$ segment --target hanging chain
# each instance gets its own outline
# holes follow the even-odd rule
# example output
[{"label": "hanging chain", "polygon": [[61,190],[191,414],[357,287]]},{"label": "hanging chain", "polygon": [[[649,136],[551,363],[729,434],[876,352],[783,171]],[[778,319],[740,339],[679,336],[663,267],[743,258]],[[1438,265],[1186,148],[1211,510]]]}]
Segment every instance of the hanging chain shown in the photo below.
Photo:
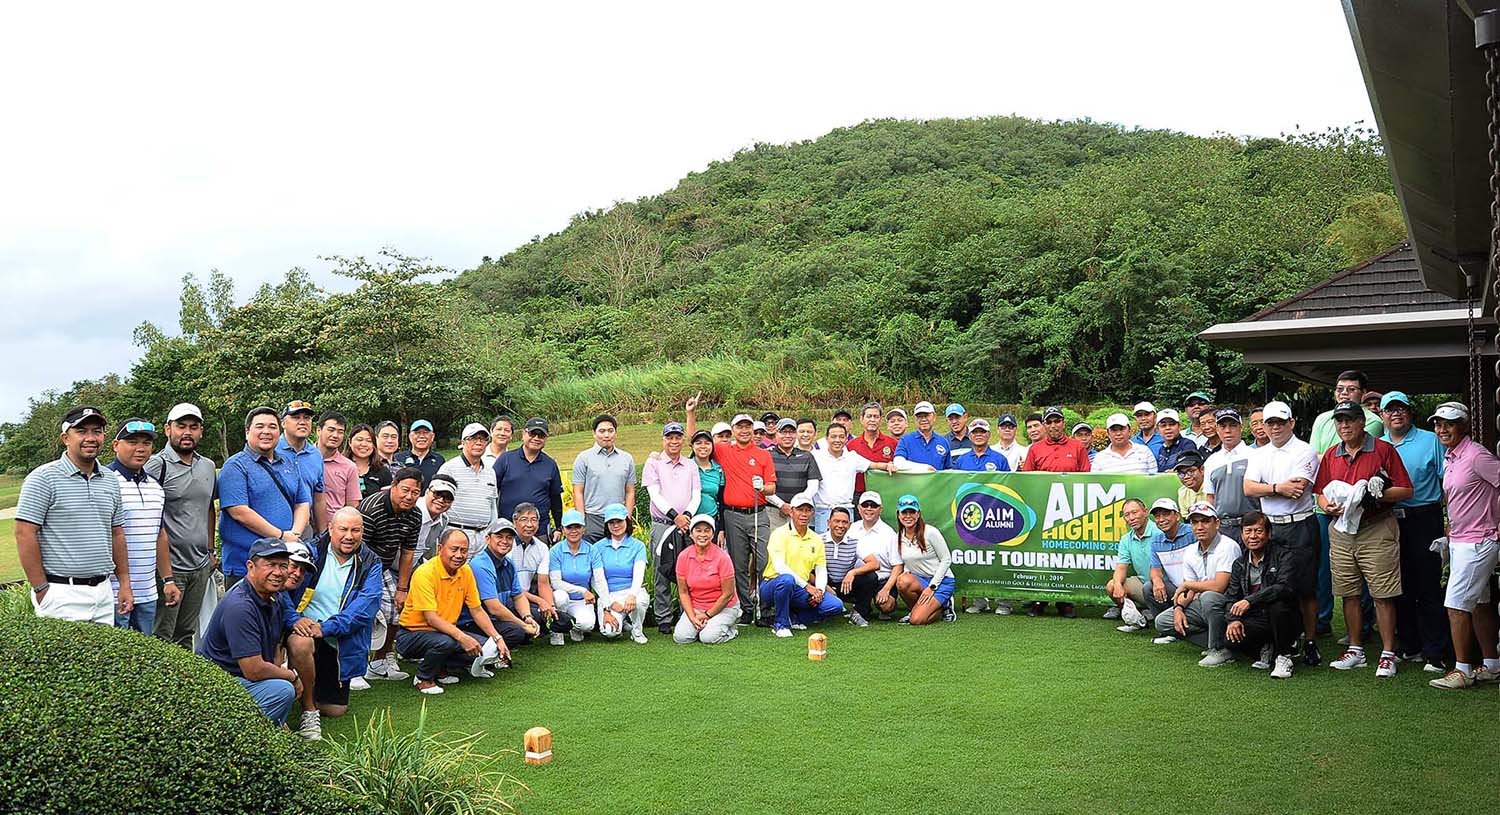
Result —
[{"label": "hanging chain", "polygon": [[[1488,133],[1490,140],[1489,159],[1491,172],[1490,179],[1491,204],[1490,213],[1492,227],[1489,260],[1489,272],[1494,288],[1496,325],[1500,326],[1500,263],[1500,49],[1492,45],[1482,49],[1486,60],[1487,109],[1489,116]],[[1471,409],[1475,412],[1470,425],[1479,437],[1475,440],[1483,445],[1487,427],[1484,418],[1486,400],[1482,392],[1481,347],[1474,324],[1474,314],[1479,290],[1471,274],[1468,287],[1469,305],[1470,383],[1469,388]],[[1500,331],[1496,331],[1494,339],[1496,350],[1500,353]],[[1500,358],[1496,358],[1496,379],[1500,381]],[[1500,387],[1494,396],[1496,406],[1500,406]],[[1500,431],[1500,409],[1496,409],[1497,431]],[[1500,455],[1500,441],[1495,449]]]}]

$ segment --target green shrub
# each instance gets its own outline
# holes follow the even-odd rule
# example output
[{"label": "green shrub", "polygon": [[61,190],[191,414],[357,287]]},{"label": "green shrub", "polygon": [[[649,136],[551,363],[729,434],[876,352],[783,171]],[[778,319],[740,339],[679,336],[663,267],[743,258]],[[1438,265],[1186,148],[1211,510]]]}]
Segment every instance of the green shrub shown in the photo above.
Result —
[{"label": "green shrub", "polygon": [[349,811],[347,798],[320,784],[308,768],[316,764],[309,747],[271,724],[257,709],[247,692],[222,669],[191,653],[138,633],[97,625],[48,619],[17,613],[0,613],[0,776],[0,810],[36,813],[329,813]]}]

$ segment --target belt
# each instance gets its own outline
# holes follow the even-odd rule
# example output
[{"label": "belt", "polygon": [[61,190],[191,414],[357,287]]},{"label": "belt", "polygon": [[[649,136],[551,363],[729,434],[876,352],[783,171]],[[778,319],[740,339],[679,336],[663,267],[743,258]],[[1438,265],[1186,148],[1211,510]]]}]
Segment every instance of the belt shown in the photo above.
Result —
[{"label": "belt", "polygon": [[764,505],[757,507],[749,508],[724,505],[724,509],[734,512],[744,514],[755,514],[765,509]]},{"label": "belt", "polygon": [[1313,516],[1313,511],[1307,511],[1290,515],[1268,515],[1267,517],[1273,524],[1283,524],[1296,523]]},{"label": "belt", "polygon": [[45,575],[47,582],[52,583],[76,585],[95,586],[101,584],[109,579],[109,575],[103,575],[87,577],[74,577],[58,576],[50,574]]},{"label": "belt", "polygon": [[1242,517],[1220,517],[1220,525],[1233,527],[1242,526]]},{"label": "belt", "polygon": [[1399,519],[1440,511],[1441,505],[1436,503],[1412,507],[1393,507],[1393,514]]},{"label": "belt", "polygon": [[450,523],[449,526],[452,527],[467,531],[478,532],[486,531],[487,526],[477,526],[454,523]]}]

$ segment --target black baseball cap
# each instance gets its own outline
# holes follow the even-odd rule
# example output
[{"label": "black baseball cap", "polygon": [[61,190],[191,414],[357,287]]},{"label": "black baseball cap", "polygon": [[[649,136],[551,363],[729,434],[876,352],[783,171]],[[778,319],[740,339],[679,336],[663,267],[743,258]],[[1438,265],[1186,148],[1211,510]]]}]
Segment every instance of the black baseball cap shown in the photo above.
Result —
[{"label": "black baseball cap", "polygon": [[105,417],[98,408],[86,405],[71,408],[63,418],[60,431],[65,432],[73,427],[89,422],[95,422],[102,427],[107,423]]},{"label": "black baseball cap", "polygon": [[545,435],[550,435],[548,422],[543,417],[532,417],[525,422],[524,429],[525,432],[536,432]]},{"label": "black baseball cap", "polygon": [[1173,466],[1173,470],[1184,467],[1200,467],[1204,464],[1204,459],[1200,452],[1195,450],[1189,450],[1178,455]]},{"label": "black baseball cap", "polygon": [[840,408],[833,413],[832,418],[836,419],[842,417],[852,420],[852,413],[846,409]]},{"label": "black baseball cap", "polygon": [[153,440],[157,437],[156,428],[154,424],[139,417],[131,417],[121,424],[117,431],[115,440],[122,440],[138,435],[143,435]]},{"label": "black baseball cap", "polygon": [[1336,418],[1340,417],[1357,418],[1364,419],[1364,409],[1361,403],[1350,401],[1346,401],[1338,404],[1332,411],[1332,416]]},{"label": "black baseball cap", "polygon": [[778,414],[772,411],[767,411],[761,415],[760,420],[769,427],[773,426],[780,418]]},{"label": "black baseball cap", "polygon": [[1000,416],[995,426],[1009,425],[1016,428],[1018,425],[1016,418],[1013,413],[1005,413]]}]

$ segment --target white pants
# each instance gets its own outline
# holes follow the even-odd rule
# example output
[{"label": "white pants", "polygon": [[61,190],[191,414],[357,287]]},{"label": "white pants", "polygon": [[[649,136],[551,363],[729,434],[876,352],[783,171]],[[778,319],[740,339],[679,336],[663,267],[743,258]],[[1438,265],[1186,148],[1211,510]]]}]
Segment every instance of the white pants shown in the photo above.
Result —
[{"label": "white pants", "polygon": [[94,586],[51,583],[42,601],[38,604],[35,594],[31,594],[32,604],[38,616],[58,619],[96,623],[113,626],[115,621],[115,594],[110,582],[106,580]]},{"label": "white pants", "polygon": [[1466,543],[1449,541],[1449,577],[1444,605],[1448,608],[1472,613],[1476,605],[1490,602],[1490,580],[1500,557],[1500,545],[1493,541],[1484,541],[1480,543]]},{"label": "white pants", "polygon": [[596,614],[594,605],[583,600],[568,598],[564,609],[566,613],[570,615],[574,621],[573,631],[581,634],[593,631],[596,626]]},{"label": "white pants", "polygon": [[[633,631],[641,632],[649,601],[649,596],[644,588],[616,590],[598,600],[598,624],[600,633],[607,638],[619,637],[622,631],[621,624],[611,625],[605,619],[605,611],[616,602],[623,603],[629,597],[634,596],[636,603],[634,610],[625,615],[624,623]],[[610,612],[615,614],[617,620],[622,616],[618,613]]]},{"label": "white pants", "polygon": [[736,624],[740,616],[740,610],[737,605],[730,605],[717,614],[709,618],[707,623],[701,631],[695,628],[685,614],[677,621],[673,634],[676,643],[685,644],[700,641],[705,644],[719,644],[732,639],[737,635]]}]

